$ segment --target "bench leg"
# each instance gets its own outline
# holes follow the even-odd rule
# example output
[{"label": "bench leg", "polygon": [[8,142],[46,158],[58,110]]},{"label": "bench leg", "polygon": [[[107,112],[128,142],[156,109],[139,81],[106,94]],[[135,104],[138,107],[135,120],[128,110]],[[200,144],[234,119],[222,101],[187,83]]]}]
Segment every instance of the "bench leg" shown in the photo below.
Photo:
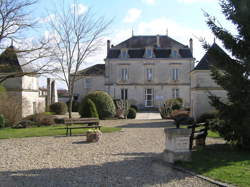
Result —
[{"label": "bench leg", "polygon": [[66,136],[68,136],[68,127],[66,130]]},{"label": "bench leg", "polygon": [[71,130],[73,129],[70,129],[70,137],[72,134]]}]

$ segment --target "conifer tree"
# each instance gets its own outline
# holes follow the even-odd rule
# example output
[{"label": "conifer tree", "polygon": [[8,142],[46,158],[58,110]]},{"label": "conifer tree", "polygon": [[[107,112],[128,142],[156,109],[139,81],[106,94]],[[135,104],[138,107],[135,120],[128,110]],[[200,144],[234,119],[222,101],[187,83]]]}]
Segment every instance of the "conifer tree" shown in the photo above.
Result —
[{"label": "conifer tree", "polygon": [[[241,147],[250,149],[250,0],[221,0],[220,5],[222,9],[222,13],[225,15],[226,19],[235,25],[237,29],[237,35],[234,35],[220,24],[210,15],[206,14],[208,26],[216,37],[221,40],[225,48],[231,54],[231,58],[226,58],[218,48],[213,48],[212,53],[217,57],[211,68],[213,78],[217,84],[227,91],[227,101],[224,101],[220,98],[213,95],[210,96],[210,103],[219,111],[218,119],[213,121],[214,126],[225,139],[238,145]],[[205,48],[209,47],[206,44]]]}]

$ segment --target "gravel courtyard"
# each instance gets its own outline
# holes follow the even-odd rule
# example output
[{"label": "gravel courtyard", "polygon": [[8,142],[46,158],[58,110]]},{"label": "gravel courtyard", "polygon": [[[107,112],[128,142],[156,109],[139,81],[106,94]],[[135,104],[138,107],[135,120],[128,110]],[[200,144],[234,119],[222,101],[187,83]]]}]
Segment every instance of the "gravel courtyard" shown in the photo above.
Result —
[{"label": "gravel courtyard", "polygon": [[162,174],[152,171],[152,160],[158,157],[160,153],[164,150],[164,137],[163,128],[167,125],[171,125],[171,122],[160,120],[113,120],[108,121],[102,121],[100,125],[109,126],[119,126],[123,128],[120,132],[103,134],[101,141],[97,143],[89,143],[85,142],[86,137],[82,136],[62,137],[64,136],[52,137],[43,137],[15,139],[0,140],[0,187],[17,186],[43,186],[47,187],[62,186],[91,186],[96,187],[103,186],[107,187],[124,186],[124,187],[135,186],[215,186],[200,179],[177,171],[169,175]]}]

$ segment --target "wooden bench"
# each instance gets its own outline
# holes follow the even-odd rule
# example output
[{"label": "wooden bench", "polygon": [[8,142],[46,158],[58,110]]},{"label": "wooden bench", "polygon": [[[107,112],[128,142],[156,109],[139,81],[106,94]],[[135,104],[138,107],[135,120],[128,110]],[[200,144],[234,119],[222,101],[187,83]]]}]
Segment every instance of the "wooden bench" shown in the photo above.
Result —
[{"label": "wooden bench", "polygon": [[[65,127],[66,131],[66,136],[70,135],[71,137],[72,133],[72,129],[81,129],[90,128],[99,129],[100,131],[101,126],[99,124],[99,119],[97,118],[69,118],[71,119],[68,118],[64,119],[64,124],[68,125]],[[71,126],[74,124],[86,124],[89,126]]]},{"label": "wooden bench", "polygon": [[192,150],[193,146],[193,141],[196,140],[196,145],[206,146],[205,145],[205,141],[208,134],[208,123],[197,123],[199,124],[194,123],[194,124],[187,127],[192,129],[190,137],[190,144],[189,149]]}]

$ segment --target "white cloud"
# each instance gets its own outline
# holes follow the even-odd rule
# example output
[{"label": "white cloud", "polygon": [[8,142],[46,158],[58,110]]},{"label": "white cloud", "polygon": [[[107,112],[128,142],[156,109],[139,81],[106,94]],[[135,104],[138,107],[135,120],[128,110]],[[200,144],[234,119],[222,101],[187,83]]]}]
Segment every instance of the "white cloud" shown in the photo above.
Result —
[{"label": "white cloud", "polygon": [[140,16],[141,14],[141,10],[136,8],[132,8],[128,10],[127,14],[124,19],[123,21],[126,23],[132,23],[136,21]]},{"label": "white cloud", "polygon": [[215,2],[219,0],[177,0],[178,2],[185,3],[191,3],[204,2]]},{"label": "white cloud", "polygon": [[76,4],[72,4],[71,7],[73,12],[75,9],[76,13],[76,14],[80,15],[85,13],[88,9],[88,7],[83,4],[80,3]]},{"label": "white cloud", "polygon": [[141,1],[149,5],[152,5],[156,3],[156,0],[143,0]]}]

